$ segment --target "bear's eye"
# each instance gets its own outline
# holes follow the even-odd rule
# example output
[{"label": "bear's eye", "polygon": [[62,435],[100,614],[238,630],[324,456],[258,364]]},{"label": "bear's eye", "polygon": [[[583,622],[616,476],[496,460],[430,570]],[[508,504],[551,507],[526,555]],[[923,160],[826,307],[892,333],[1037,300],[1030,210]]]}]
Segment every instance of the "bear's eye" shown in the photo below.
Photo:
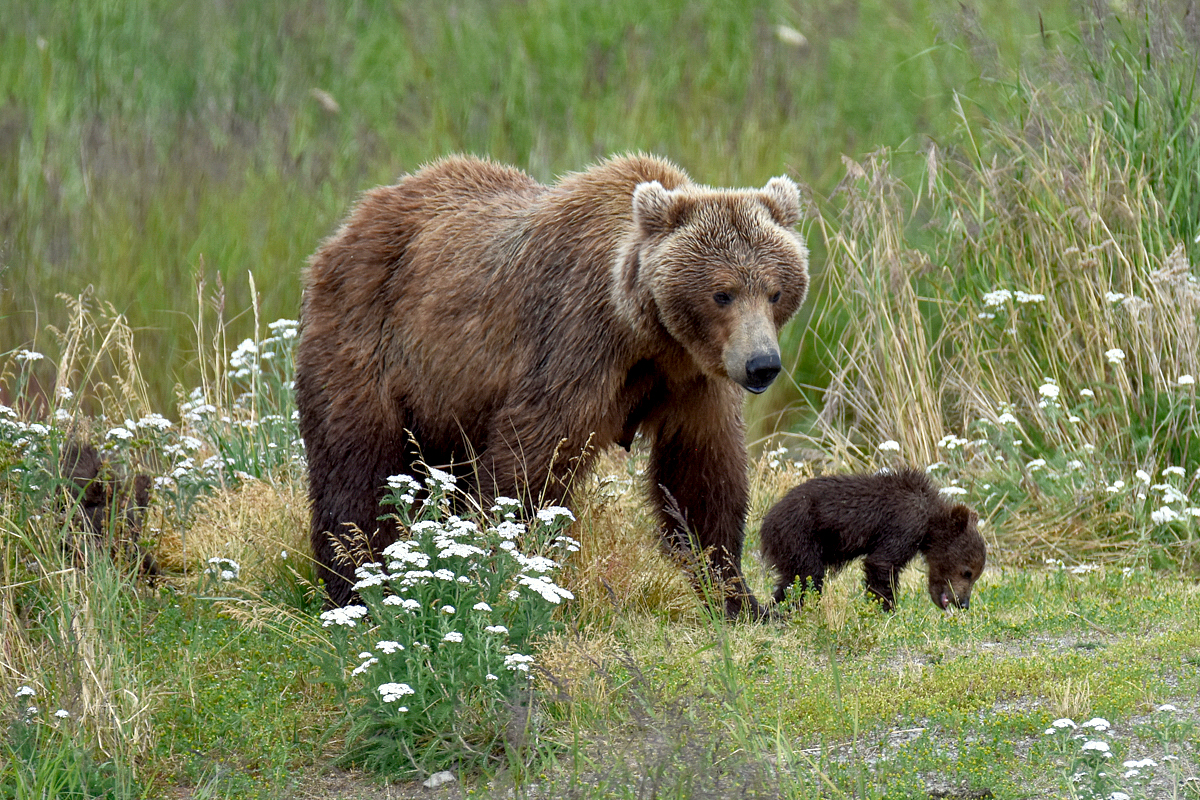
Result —
[{"label": "bear's eye", "polygon": [[781,297],[781,291],[777,291],[769,297],[769,302],[773,304],[778,302]]},{"label": "bear's eye", "polygon": [[967,569],[963,573],[963,577],[967,579],[971,579],[972,575],[972,570]]},{"label": "bear's eye", "polygon": [[729,305],[734,301],[731,295],[725,292],[719,292],[714,294],[713,298],[716,303],[723,306]]}]

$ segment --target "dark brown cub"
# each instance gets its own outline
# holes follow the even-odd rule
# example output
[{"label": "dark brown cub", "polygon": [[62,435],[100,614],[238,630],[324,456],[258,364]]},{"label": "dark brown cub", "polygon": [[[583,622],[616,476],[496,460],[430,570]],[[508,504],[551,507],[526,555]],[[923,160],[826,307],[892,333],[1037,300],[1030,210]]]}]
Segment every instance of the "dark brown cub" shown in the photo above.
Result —
[{"label": "dark brown cub", "polygon": [[766,514],[761,529],[761,552],[779,576],[774,598],[780,603],[797,577],[806,583],[810,579],[815,590],[820,591],[827,573],[835,573],[851,560],[863,556],[866,588],[889,611],[894,608],[899,572],[920,552],[928,565],[928,590],[933,603],[944,610],[951,605],[967,609],[973,585],[986,565],[986,544],[977,529],[978,516],[964,505],[948,503],[923,470],[909,469],[868,475],[833,475],[814,478],[795,487]]}]

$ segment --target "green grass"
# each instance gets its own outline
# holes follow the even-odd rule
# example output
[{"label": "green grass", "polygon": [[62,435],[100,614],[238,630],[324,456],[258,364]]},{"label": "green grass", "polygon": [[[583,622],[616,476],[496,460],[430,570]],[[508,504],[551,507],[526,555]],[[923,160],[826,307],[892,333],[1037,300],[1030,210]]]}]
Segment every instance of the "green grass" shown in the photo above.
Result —
[{"label": "green grass", "polygon": [[[698,180],[713,185],[761,185],[771,176],[787,171],[827,194],[841,177],[841,158],[885,145],[916,151],[924,140],[953,134],[954,90],[992,108],[1003,91],[989,74],[993,61],[1018,62],[1040,49],[1037,8],[1022,2],[995,2],[976,16],[924,2],[798,7],[777,1],[620,3],[593,7],[570,2],[438,4],[408,7],[368,2],[337,6],[275,2],[185,7],[149,0],[126,3],[5,3],[0,6],[0,195],[1,341],[58,354],[45,325],[66,323],[57,294],[79,295],[88,285],[130,319],[141,352],[158,367],[146,376],[155,407],[165,412],[174,406],[174,386],[196,384],[200,357],[187,320],[197,317],[196,283],[205,280],[235,341],[251,334],[249,273],[254,276],[265,318],[297,317],[303,264],[361,191],[450,152],[472,152],[518,164],[543,181],[617,151],[646,150],[676,160]],[[1040,10],[1049,28],[1069,25],[1069,3]],[[776,34],[778,24],[800,31],[808,43],[791,45]],[[989,45],[977,53],[971,43],[985,29]],[[325,92],[337,105],[323,105],[313,91]]]}]

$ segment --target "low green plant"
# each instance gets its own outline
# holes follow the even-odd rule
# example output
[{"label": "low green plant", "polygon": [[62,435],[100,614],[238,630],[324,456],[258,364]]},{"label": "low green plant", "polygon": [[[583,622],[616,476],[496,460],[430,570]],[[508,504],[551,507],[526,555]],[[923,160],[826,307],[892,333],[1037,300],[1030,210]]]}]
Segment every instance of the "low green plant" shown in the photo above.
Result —
[{"label": "low green plant", "polygon": [[547,506],[526,522],[518,521],[520,503],[503,497],[486,513],[450,514],[450,501],[468,502],[456,493],[454,476],[432,468],[424,488],[408,475],[392,476],[385,502],[406,535],[383,551],[384,561],[358,566],[356,589],[363,602],[321,613],[348,676],[349,695],[355,698],[347,735],[347,760],[395,777],[413,778],[448,769],[471,769],[489,764],[509,750],[518,758],[538,740],[538,702],[533,683],[538,639],[555,629],[555,610],[574,595],[553,581],[560,565],[547,554],[566,553],[579,547],[563,530],[575,518],[563,507]]}]

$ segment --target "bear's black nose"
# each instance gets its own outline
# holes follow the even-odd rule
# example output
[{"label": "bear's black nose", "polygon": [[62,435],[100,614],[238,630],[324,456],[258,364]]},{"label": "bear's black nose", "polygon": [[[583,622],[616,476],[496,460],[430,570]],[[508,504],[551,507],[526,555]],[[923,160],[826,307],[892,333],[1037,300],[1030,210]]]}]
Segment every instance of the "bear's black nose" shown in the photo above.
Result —
[{"label": "bear's black nose", "polygon": [[761,393],[770,385],[781,369],[781,362],[778,352],[771,352],[757,355],[748,360],[746,364],[746,378],[745,387],[753,393]]}]

